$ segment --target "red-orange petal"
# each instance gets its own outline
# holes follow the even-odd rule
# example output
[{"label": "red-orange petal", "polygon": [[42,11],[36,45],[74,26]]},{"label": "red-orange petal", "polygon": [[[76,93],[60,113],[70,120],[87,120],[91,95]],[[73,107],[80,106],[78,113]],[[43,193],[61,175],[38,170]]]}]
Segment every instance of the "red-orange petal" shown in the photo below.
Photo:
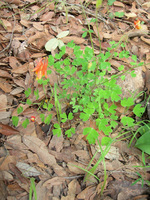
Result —
[{"label": "red-orange petal", "polygon": [[35,122],[35,116],[31,116],[30,119],[32,122]]}]

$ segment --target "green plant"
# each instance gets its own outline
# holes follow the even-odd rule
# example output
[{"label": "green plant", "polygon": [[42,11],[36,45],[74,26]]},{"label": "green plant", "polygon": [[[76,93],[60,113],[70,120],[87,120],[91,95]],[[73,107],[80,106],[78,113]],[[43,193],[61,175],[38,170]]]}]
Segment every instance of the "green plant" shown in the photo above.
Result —
[{"label": "green plant", "polygon": [[34,192],[34,196],[35,200],[37,200],[37,196],[35,184],[35,179],[34,178],[30,178],[30,183],[29,196],[29,200],[32,200],[32,195]]},{"label": "green plant", "polygon": [[[133,141],[133,139],[136,139],[135,147],[139,148],[141,151],[146,153],[150,155],[150,122],[148,121],[144,121],[144,120],[140,122],[138,122],[138,125],[139,127],[135,133],[133,133],[133,137],[131,138],[129,146],[130,146]],[[140,111],[140,108],[137,104],[138,111]],[[141,137],[137,136],[139,132],[140,136]],[[134,110],[136,108],[135,106]]]},{"label": "green plant", "polygon": [[[150,181],[145,179],[139,172],[136,172],[139,177],[139,178],[132,183],[132,185],[134,185],[138,182],[140,181],[143,188],[145,182],[149,187],[150,185]],[[146,168],[150,168],[150,166],[148,165],[146,165],[145,154],[142,150],[142,165],[140,166],[132,166],[136,168],[141,168],[145,171]]]},{"label": "green plant", "polygon": [[[109,47],[106,53],[101,53],[95,57],[94,53],[92,48],[86,47],[84,51],[80,49],[80,46],[75,45],[72,41],[66,45],[69,48],[73,49],[73,55],[69,56],[64,59],[63,58],[66,52],[66,48],[64,45],[58,54],[55,54],[54,59],[51,54],[48,59],[49,61],[49,65],[54,67],[56,71],[60,76],[62,80],[60,86],[63,90],[63,92],[57,92],[58,86],[54,85],[54,92],[51,88],[55,101],[55,105],[52,105],[50,102],[44,104],[42,107],[47,110],[50,111],[53,106],[55,107],[57,113],[58,125],[53,126],[60,130],[60,123],[64,123],[64,119],[70,120],[70,115],[68,119],[66,118],[65,113],[61,113],[61,106],[59,101],[69,101],[73,109],[73,113],[80,112],[80,120],[84,122],[90,119],[95,120],[99,131],[103,131],[107,135],[111,134],[113,130],[118,124],[119,119],[116,113],[116,109],[117,107],[116,102],[121,102],[121,105],[127,110],[134,105],[135,98],[131,97],[123,99],[122,100],[120,96],[121,92],[121,87],[116,84],[116,81],[119,76],[123,79],[125,73],[130,73],[134,77],[135,75],[132,70],[143,63],[137,63],[136,56],[130,56],[128,51],[124,51],[124,44],[122,43],[121,45],[123,49],[120,53],[116,53],[116,49],[120,43],[111,42],[111,47]],[[111,65],[109,61],[114,57],[117,58],[127,58],[131,57],[134,62],[131,62],[132,69],[130,72],[129,70],[125,71],[122,65],[117,69],[120,71],[120,75],[115,75],[109,76],[109,71],[111,71]],[[94,144],[98,137],[98,133],[94,128],[88,127],[83,129],[83,134],[87,135],[87,139],[90,144]],[[126,128],[134,126],[135,122],[133,118],[124,115],[121,119],[122,126]],[[145,111],[141,106],[141,104],[139,104],[134,107],[133,112],[138,116]],[[41,116],[42,121],[47,124],[51,122],[51,114],[46,121],[43,113]],[[50,85],[49,84],[49,80],[42,79],[37,82],[43,85],[43,89],[46,84]],[[25,92],[26,97],[30,97],[31,93],[30,89],[27,89]],[[75,132],[74,129],[69,129],[71,130],[65,134],[70,135]],[[29,122],[28,120],[25,120],[22,126],[26,127]],[[37,89],[34,93],[37,99],[39,98],[38,91]],[[20,106],[18,109],[18,114],[20,114],[23,110]],[[13,124],[17,125],[16,118],[13,118]],[[47,73],[52,73],[49,69]],[[72,56],[75,58],[72,61]],[[60,131],[58,133],[60,136]]]}]

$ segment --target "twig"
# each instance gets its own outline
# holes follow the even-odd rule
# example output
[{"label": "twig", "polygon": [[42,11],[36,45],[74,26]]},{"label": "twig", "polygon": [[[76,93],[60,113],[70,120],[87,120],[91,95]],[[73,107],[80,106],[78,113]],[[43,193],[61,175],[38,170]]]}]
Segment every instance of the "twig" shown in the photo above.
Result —
[{"label": "twig", "polygon": [[7,50],[7,48],[8,50],[11,45],[13,38],[15,28],[16,22],[16,20],[13,14],[14,22],[13,29],[11,34],[9,43],[4,49],[0,51],[0,54]]}]

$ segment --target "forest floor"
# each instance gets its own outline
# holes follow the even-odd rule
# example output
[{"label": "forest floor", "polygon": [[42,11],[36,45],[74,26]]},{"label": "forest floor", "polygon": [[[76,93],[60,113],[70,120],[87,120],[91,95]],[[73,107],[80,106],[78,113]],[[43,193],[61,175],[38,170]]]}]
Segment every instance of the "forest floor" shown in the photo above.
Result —
[{"label": "forest floor", "polygon": [[[83,129],[88,126],[97,129],[94,120],[90,119],[85,122],[80,122],[78,114],[69,122],[61,123],[61,127],[62,133],[60,137],[54,136],[52,130],[54,129],[53,125],[57,122],[57,112],[55,108],[49,111],[43,109],[45,116],[52,115],[51,121],[49,125],[45,125],[41,119],[37,104],[51,98],[51,89],[55,84],[60,82],[60,76],[52,66],[51,69],[52,73],[47,75],[50,81],[51,88],[47,88],[46,95],[42,86],[37,84],[36,76],[33,70],[40,58],[55,54],[59,52],[58,48],[50,53],[45,50],[45,45],[50,39],[54,38],[63,31],[69,31],[69,34],[61,39],[65,44],[74,40],[74,43],[84,50],[86,46],[91,46],[90,36],[82,37],[83,29],[88,29],[88,22],[92,31],[92,39],[94,47],[94,52],[97,56],[100,52],[99,35],[101,40],[101,51],[105,52],[109,46],[110,41],[119,42],[122,36],[126,36],[126,50],[137,56],[138,60],[146,64],[140,68],[138,77],[134,79],[134,83],[128,79],[128,86],[133,86],[132,90],[144,91],[149,90],[150,66],[150,48],[150,5],[149,0],[129,0],[115,1],[111,6],[107,5],[109,1],[104,0],[96,16],[96,1],[70,0],[65,1],[27,0],[5,0],[0,2],[0,135],[0,200],[25,200],[29,199],[29,191],[31,180],[31,176],[35,178],[36,193],[39,200],[95,200],[99,199],[112,200],[125,200],[150,199],[150,189],[146,181],[142,187],[142,180],[150,180],[150,172],[140,167],[133,167],[142,165],[142,157],[141,151],[132,145],[128,148],[129,139],[118,140],[111,148],[105,159],[107,178],[105,182],[104,175],[104,163],[100,162],[94,173],[97,177],[91,176],[87,176],[87,171],[96,164],[100,156],[99,151],[92,161],[91,160],[96,151],[97,144],[90,145],[83,134]],[[39,99],[31,98],[35,102],[32,106],[23,103],[27,100],[24,92],[29,88],[39,91]],[[111,61],[112,70],[111,73],[115,74],[119,66],[123,63],[128,68],[130,67],[128,59],[120,60],[115,59]],[[75,127],[75,133],[69,138],[63,133],[71,127]],[[71,112],[71,108],[67,103],[61,102],[61,109],[65,112]],[[143,22],[141,30],[136,29],[134,22],[138,19]],[[19,122],[15,128],[12,123],[12,116],[19,116]],[[129,97],[126,86],[120,83],[127,99]],[[110,137],[114,138],[122,128],[118,127]],[[29,119],[29,123],[27,127],[23,128],[22,123],[25,119]],[[94,22],[90,22],[91,18],[97,18],[98,20],[98,29]],[[132,186],[133,182],[140,178],[139,174],[144,178]],[[120,116],[124,110],[120,105],[118,112]],[[98,131],[100,140],[104,135],[103,131]],[[17,112],[18,108],[23,108],[22,113]],[[51,103],[55,106],[55,101],[52,97]],[[30,120],[33,115],[35,118],[35,122]],[[147,166],[150,163],[147,159]],[[132,116],[132,112],[127,114]]]}]

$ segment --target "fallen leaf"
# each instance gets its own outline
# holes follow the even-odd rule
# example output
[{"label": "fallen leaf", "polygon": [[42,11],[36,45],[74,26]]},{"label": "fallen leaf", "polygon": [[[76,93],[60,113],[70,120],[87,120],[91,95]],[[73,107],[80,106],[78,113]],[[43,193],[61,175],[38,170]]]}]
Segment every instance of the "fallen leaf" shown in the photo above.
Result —
[{"label": "fallen leaf", "polygon": [[24,90],[24,88],[20,87],[18,87],[16,88],[9,93],[12,95],[17,95],[23,92]]},{"label": "fallen leaf", "polygon": [[34,176],[38,176],[42,173],[40,172],[37,170],[35,170],[37,169],[33,167],[26,163],[21,162],[17,162],[16,167],[21,171],[23,175],[27,177]]},{"label": "fallen leaf", "polygon": [[19,131],[13,128],[8,125],[3,125],[5,124],[0,123],[0,133],[4,135],[8,135],[6,136],[11,135],[19,134]]},{"label": "fallen leaf", "polygon": [[3,77],[12,79],[12,77],[7,71],[3,70],[0,69],[0,77]]},{"label": "fallen leaf", "polygon": [[47,12],[49,13],[44,13],[46,14],[42,15],[40,19],[42,19],[40,20],[44,22],[51,21],[53,16],[54,16],[54,12]]},{"label": "fallen leaf", "polygon": [[85,39],[84,39],[80,37],[72,36],[68,36],[60,39],[65,43],[68,43],[72,41],[73,40],[75,44],[81,44],[85,42]]},{"label": "fallen leaf", "polygon": [[150,39],[148,38],[143,37],[145,36],[141,36],[141,40],[148,44],[149,46],[150,44]]},{"label": "fallen leaf", "polygon": [[61,200],[75,200],[76,190],[77,184],[77,180],[75,179],[71,181],[68,185],[68,193],[66,197],[62,196]]},{"label": "fallen leaf", "polygon": [[25,63],[25,64],[16,68],[11,70],[12,73],[21,74],[23,74],[27,72],[28,70],[28,63]]},{"label": "fallen leaf", "polygon": [[[7,96],[3,94],[1,95],[0,96],[0,108],[2,108],[4,112],[7,108]],[[0,110],[1,112],[1,109]]]},{"label": "fallen leaf", "polygon": [[30,149],[37,154],[41,161],[50,166],[53,167],[54,170],[56,174],[62,176],[66,176],[66,174],[65,170],[56,163],[56,160],[54,156],[50,154],[49,153],[46,147],[44,142],[37,138],[32,136],[24,136],[23,139],[23,143]]},{"label": "fallen leaf", "polygon": [[49,179],[43,183],[43,186],[49,189],[54,186],[56,186],[61,185],[64,181],[65,183],[65,178],[63,177],[54,177],[50,179]]},{"label": "fallen leaf", "polygon": [[131,18],[136,18],[137,15],[133,12],[129,13],[125,13],[125,15],[128,19]]}]

